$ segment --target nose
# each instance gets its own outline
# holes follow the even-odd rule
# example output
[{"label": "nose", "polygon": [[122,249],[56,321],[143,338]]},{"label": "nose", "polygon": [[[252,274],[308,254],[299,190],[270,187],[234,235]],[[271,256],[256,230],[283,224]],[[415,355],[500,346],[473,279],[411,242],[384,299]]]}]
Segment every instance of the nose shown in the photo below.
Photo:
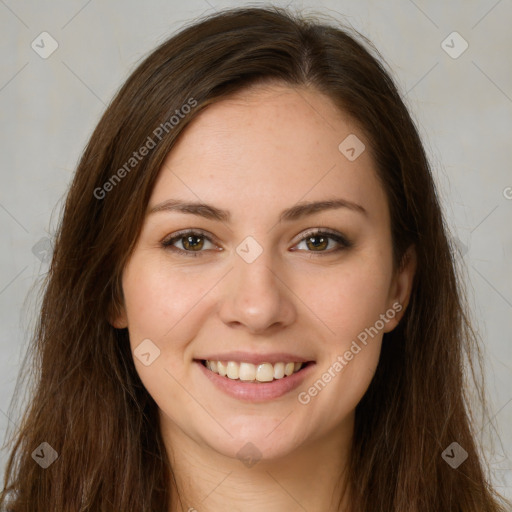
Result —
[{"label": "nose", "polygon": [[272,264],[271,257],[264,251],[254,262],[248,263],[236,255],[235,267],[228,276],[219,313],[220,317],[225,324],[233,328],[245,329],[252,333],[266,333],[270,330],[282,329],[294,322],[296,318],[296,308],[293,291],[287,286],[286,277],[280,267]]}]

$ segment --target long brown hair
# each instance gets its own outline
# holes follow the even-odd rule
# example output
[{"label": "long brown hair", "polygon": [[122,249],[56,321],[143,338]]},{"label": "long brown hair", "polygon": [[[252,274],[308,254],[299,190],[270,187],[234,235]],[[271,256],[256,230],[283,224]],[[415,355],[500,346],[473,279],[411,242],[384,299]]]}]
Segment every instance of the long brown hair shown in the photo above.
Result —
[{"label": "long brown hair", "polygon": [[[158,426],[157,405],[144,388],[135,370],[126,329],[116,329],[108,322],[122,303],[121,274],[140,232],[152,188],[163,161],[188,123],[206,106],[255,83],[272,82],[312,88],[330,97],[341,110],[356,120],[370,140],[372,154],[389,201],[395,264],[402,264],[406,249],[413,243],[419,260],[409,306],[398,328],[384,336],[380,361],[372,383],[357,407],[350,476],[354,512],[430,512],[434,511],[495,512],[504,510],[490,484],[476,439],[467,387],[472,382],[480,404],[486,405],[477,369],[481,359],[476,336],[469,322],[455,255],[450,243],[428,162],[415,125],[377,50],[356,30],[308,19],[278,8],[241,8],[226,10],[188,26],[154,50],[129,77],[106,110],[83,153],[70,188],[54,245],[54,250],[31,348],[35,386],[11,447],[0,504],[12,512],[65,511],[165,511],[177,497],[171,495],[172,471]],[[455,470],[441,454],[455,441],[469,456]],[[59,456],[46,470],[35,462],[34,450],[50,451],[47,443]]]}]

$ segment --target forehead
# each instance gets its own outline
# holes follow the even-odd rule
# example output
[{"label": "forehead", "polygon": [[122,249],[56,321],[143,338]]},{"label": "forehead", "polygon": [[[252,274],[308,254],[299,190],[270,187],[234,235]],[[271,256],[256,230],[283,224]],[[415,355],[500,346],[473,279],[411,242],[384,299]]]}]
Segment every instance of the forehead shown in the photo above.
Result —
[{"label": "forehead", "polygon": [[350,160],[339,147],[343,141],[359,141],[369,149],[369,143],[356,123],[336,107],[330,98],[312,89],[290,87],[282,85],[266,85],[244,90],[207,107],[189,124],[164,162],[150,201],[150,206],[178,195],[182,198],[226,205],[238,204],[269,208],[273,204],[285,207],[302,200],[313,200],[334,194],[368,206],[368,210],[378,210],[386,207],[386,199],[375,172],[375,166],[369,150],[364,149],[355,160]]}]

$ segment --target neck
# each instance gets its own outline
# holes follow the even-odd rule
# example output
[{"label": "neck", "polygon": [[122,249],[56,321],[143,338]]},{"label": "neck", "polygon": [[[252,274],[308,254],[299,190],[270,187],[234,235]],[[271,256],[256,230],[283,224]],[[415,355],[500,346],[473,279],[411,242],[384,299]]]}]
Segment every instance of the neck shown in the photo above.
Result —
[{"label": "neck", "polygon": [[338,431],[303,445],[291,453],[279,458],[265,459],[263,454],[261,459],[250,462],[226,456],[205,445],[200,445],[189,437],[167,418],[161,422],[163,436],[175,478],[172,485],[172,504],[169,512],[217,512],[221,510],[252,512],[274,512],[285,510],[292,512],[349,512],[349,498],[347,488],[347,463],[352,429],[347,427],[344,432]]}]

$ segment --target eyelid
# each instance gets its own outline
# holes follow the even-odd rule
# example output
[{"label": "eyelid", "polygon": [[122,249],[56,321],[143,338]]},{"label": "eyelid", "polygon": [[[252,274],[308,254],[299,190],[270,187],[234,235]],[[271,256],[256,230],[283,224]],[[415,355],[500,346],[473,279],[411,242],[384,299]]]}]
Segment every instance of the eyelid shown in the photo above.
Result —
[{"label": "eyelid", "polygon": [[[160,243],[164,248],[182,254],[186,256],[202,256],[203,251],[185,251],[179,248],[173,247],[173,243],[188,235],[193,236],[199,235],[210,242],[215,245],[219,245],[218,240],[214,236],[199,228],[186,228],[188,229],[181,230],[170,235],[165,237]],[[220,251],[224,249],[219,249]]]},{"label": "eyelid", "polygon": [[[340,247],[326,251],[303,251],[315,256],[330,255],[353,246],[353,243],[347,237],[340,233],[327,228],[318,227],[307,230],[301,234],[299,239],[293,244],[295,246],[311,237],[316,236],[325,235],[335,241]],[[218,240],[211,234],[199,228],[188,228],[174,233],[166,237],[161,241],[161,245],[165,248],[186,256],[202,256],[205,251],[187,251],[173,247],[173,243],[188,235],[198,235],[204,238],[214,244],[219,245]],[[220,247],[219,251],[224,250]]]},{"label": "eyelid", "polygon": [[312,228],[301,234],[299,239],[295,245],[301,242],[306,240],[310,237],[321,235],[325,235],[332,238],[341,244],[347,247],[354,245],[346,236],[339,232],[331,230],[330,228],[324,228],[320,227],[318,228]]},{"label": "eyelid", "polygon": [[165,237],[162,241],[163,244],[178,238],[183,237],[187,235],[201,235],[211,241],[216,241],[215,237],[209,233],[199,228],[188,228],[176,232],[169,235]]}]

